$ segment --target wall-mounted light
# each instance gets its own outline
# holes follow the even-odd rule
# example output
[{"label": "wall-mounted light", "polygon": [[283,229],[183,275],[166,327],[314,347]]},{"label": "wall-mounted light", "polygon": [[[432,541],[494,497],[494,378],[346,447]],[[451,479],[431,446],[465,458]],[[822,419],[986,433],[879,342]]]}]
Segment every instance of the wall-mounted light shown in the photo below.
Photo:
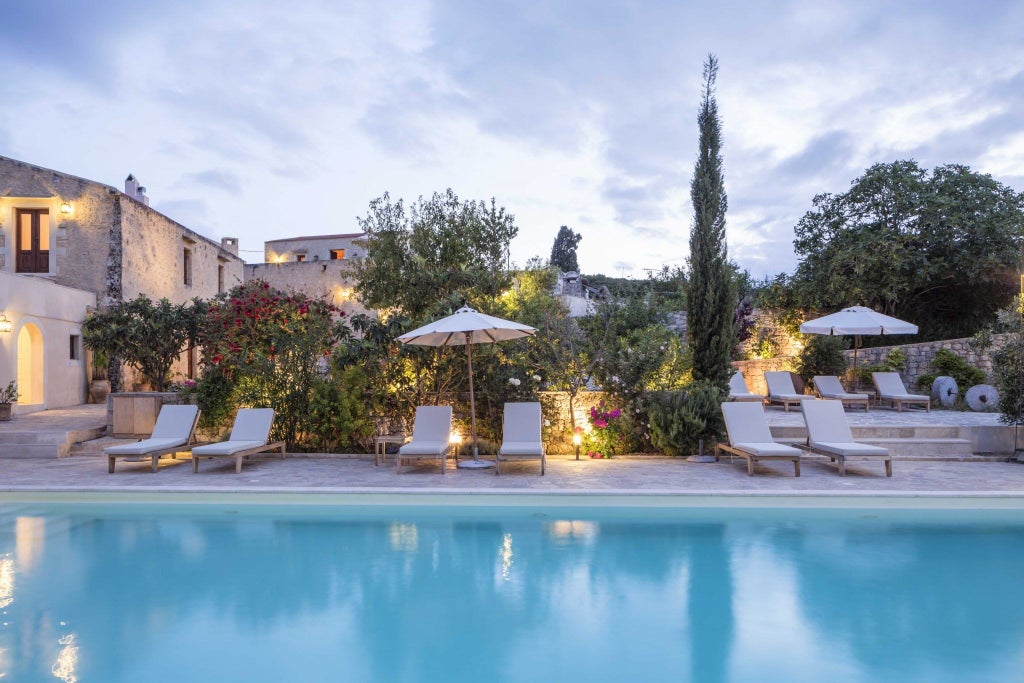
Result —
[{"label": "wall-mounted light", "polygon": [[71,202],[67,201],[63,201],[61,204],[60,211],[62,214],[69,215],[73,213],[73,208]]},{"label": "wall-mounted light", "polygon": [[12,332],[13,328],[13,323],[8,319],[4,313],[0,313],[0,333],[8,333]]}]

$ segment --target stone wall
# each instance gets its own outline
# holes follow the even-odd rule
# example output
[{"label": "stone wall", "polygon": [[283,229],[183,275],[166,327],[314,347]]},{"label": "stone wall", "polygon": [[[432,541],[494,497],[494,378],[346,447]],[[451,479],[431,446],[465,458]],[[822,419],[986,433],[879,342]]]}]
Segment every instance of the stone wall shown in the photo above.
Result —
[{"label": "stone wall", "polygon": [[[545,425],[543,429],[544,438],[547,444],[549,453],[573,453],[572,430],[569,407],[569,396],[567,392],[547,391],[539,393]],[[608,393],[601,391],[583,391],[578,393],[573,401],[577,426],[589,421],[589,409],[595,407],[603,400],[608,400]]]},{"label": "stone wall", "polygon": [[733,361],[732,366],[743,373],[747,386],[752,393],[767,394],[767,387],[764,377],[764,372],[777,371],[792,371],[794,367],[792,356],[774,358]]},{"label": "stone wall", "polygon": [[305,262],[315,262],[332,261],[331,250],[344,250],[343,260],[352,260],[366,255],[365,245],[358,243],[367,236],[363,233],[341,234],[286,238],[265,242],[265,262],[269,264],[292,263],[298,262],[301,255]]},{"label": "stone wall", "polygon": [[[992,346],[981,355],[970,347],[970,338],[943,340],[905,345],[863,348],[858,351],[858,367],[881,364],[893,349],[901,349],[906,357],[906,368],[899,373],[908,387],[915,385],[918,376],[937,372],[930,364],[939,349],[949,349],[983,371],[990,380],[992,371],[991,354],[1005,344],[1010,335],[996,334],[992,336]],[[853,359],[853,351],[847,349],[844,353],[848,362],[852,367]],[[962,392],[970,387],[961,387]]]},{"label": "stone wall", "polygon": [[356,282],[351,273],[350,264],[340,261],[327,261],[311,262],[296,262],[252,264],[245,265],[245,281],[259,279],[280,290],[301,293],[311,298],[322,298],[340,307],[346,315],[365,313],[375,316],[375,312],[365,307],[355,298],[354,291]]},{"label": "stone wall", "polygon": [[755,308],[748,318],[752,324],[750,328],[750,336],[739,345],[740,354],[747,358],[762,358],[765,350],[769,351],[767,357],[788,357],[796,355],[802,347],[800,341],[791,335],[781,324],[776,315],[771,312]]}]

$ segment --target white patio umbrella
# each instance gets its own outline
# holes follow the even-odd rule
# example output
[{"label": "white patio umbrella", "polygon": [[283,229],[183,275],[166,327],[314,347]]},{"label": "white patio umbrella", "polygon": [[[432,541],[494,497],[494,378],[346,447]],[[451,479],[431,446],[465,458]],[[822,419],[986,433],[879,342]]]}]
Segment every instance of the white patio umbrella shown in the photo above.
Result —
[{"label": "white patio umbrella", "polygon": [[536,329],[530,326],[483,314],[467,306],[464,306],[451,315],[397,337],[401,343],[430,346],[465,346],[468,366],[473,447],[473,461],[459,463],[459,467],[490,467],[491,463],[479,460],[478,455],[471,344],[491,343],[535,335]]},{"label": "white patio umbrella", "polygon": [[890,335],[917,334],[918,329],[916,325],[882,314],[864,306],[853,306],[820,318],[804,322],[799,328],[802,333],[829,335],[855,335],[855,341],[853,369],[857,368],[857,356],[861,335]]}]

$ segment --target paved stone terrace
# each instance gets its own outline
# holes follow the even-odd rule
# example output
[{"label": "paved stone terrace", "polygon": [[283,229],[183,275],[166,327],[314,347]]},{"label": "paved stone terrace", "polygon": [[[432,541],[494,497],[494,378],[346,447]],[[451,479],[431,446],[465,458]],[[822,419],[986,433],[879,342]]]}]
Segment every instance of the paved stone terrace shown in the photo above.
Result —
[{"label": "paved stone terrace", "polygon": [[[962,427],[985,426],[1002,426],[999,413],[985,413],[940,409],[934,409],[929,412],[922,409],[905,409],[901,412],[886,408],[872,408],[868,413],[861,408],[847,408],[845,412],[848,423],[853,427],[882,426],[886,427],[905,426],[953,426]],[[805,426],[800,409],[792,408],[787,412],[780,406],[770,406],[765,411],[769,424],[773,426]]]},{"label": "paved stone terrace", "polygon": [[885,478],[882,462],[849,463],[847,476],[841,478],[825,458],[807,457],[802,463],[802,476],[794,479],[791,464],[779,462],[758,466],[754,477],[748,477],[743,461],[697,464],[666,457],[624,457],[607,460],[576,460],[566,456],[549,457],[547,475],[540,477],[538,463],[513,463],[497,477],[492,470],[452,470],[442,476],[437,465],[408,468],[396,475],[393,465],[375,467],[372,460],[329,456],[255,460],[244,465],[241,475],[234,474],[233,463],[203,460],[198,474],[192,474],[190,461],[163,459],[158,473],[150,473],[148,463],[118,463],[115,474],[106,474],[106,458],[82,456],[50,460],[0,460],[0,490],[158,490],[188,491],[323,490],[436,490],[482,492],[581,492],[624,491],[641,493],[772,492],[870,492],[882,495],[910,492],[968,493],[1001,492],[1024,497],[1024,464],[1013,462],[894,462],[893,478]]}]

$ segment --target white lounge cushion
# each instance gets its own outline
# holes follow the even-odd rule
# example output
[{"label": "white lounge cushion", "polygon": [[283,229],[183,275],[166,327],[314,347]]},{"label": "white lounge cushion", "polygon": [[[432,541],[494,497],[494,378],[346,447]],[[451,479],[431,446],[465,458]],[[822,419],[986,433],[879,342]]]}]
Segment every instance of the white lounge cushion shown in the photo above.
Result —
[{"label": "white lounge cushion", "polygon": [[539,456],[543,455],[543,444],[540,442],[511,442],[505,441],[501,447],[499,453],[504,456]]},{"label": "white lounge cushion", "polygon": [[922,395],[906,394],[896,394],[880,393],[878,397],[889,400],[895,399],[905,401],[922,401],[920,402],[930,401],[930,397]]},{"label": "white lounge cushion", "polygon": [[184,438],[151,438],[133,443],[112,446],[105,448],[103,452],[107,455],[144,455],[149,453],[179,446],[184,446],[188,440],[187,436]]},{"label": "white lounge cushion", "polygon": [[813,381],[818,393],[822,398],[828,398],[852,400],[868,400],[868,394],[850,393],[845,390],[836,376],[814,376]]},{"label": "white lounge cushion", "polygon": [[449,441],[417,441],[414,434],[413,440],[399,448],[399,454],[404,456],[409,455],[440,455],[446,452],[450,445]]},{"label": "white lounge cushion", "polygon": [[813,397],[801,394],[775,393],[771,393],[769,398],[784,400],[798,401],[813,400]]},{"label": "white lounge cushion", "polygon": [[730,444],[735,448],[759,457],[784,456],[800,456],[802,451],[790,446],[773,442],[762,442],[758,443],[742,442]]},{"label": "white lounge cushion", "polygon": [[265,444],[268,440],[274,417],[274,410],[270,408],[244,408],[238,410],[228,441],[258,441]]},{"label": "white lounge cushion", "polygon": [[830,453],[845,457],[856,456],[879,456],[886,457],[890,455],[889,449],[882,447],[852,442],[823,442],[811,441],[811,447]]},{"label": "white lounge cushion", "polygon": [[740,442],[751,443],[768,443],[773,441],[768,423],[761,405],[754,403],[723,403],[722,408],[729,440],[732,445]]},{"label": "white lounge cushion", "polygon": [[789,372],[781,371],[774,371],[772,372],[765,372],[764,375],[769,394],[773,398],[780,398],[790,400],[802,400],[807,397],[805,395],[797,393],[792,381],[792,378]]},{"label": "white lounge cushion", "polygon": [[163,405],[160,410],[153,431],[150,436],[151,439],[175,439],[182,438],[186,440],[190,437],[199,413],[199,407],[195,405]]},{"label": "white lounge cushion", "polygon": [[743,375],[741,371],[736,371],[730,379],[729,390],[729,399],[734,401],[738,400],[763,401],[764,395],[755,394],[750,392],[747,386]]},{"label": "white lounge cushion", "polygon": [[212,455],[232,455],[238,452],[265,445],[267,440],[259,441],[254,440],[242,441],[237,441],[230,440],[196,447],[192,449],[192,454],[201,456]]}]

